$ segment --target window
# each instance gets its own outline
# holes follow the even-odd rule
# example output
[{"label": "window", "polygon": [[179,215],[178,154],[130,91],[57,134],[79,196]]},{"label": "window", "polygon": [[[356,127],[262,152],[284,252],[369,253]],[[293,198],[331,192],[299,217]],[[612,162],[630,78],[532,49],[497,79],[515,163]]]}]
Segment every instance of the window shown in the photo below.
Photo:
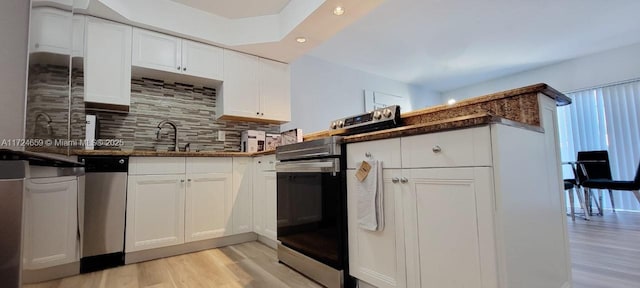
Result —
[{"label": "window", "polygon": [[[565,94],[573,100],[572,104],[558,108],[559,136],[562,162],[575,160],[578,151],[595,150],[608,150],[611,163],[612,177],[616,180],[633,180],[640,160],[640,79],[629,82],[579,91]],[[631,193],[623,192],[614,192],[614,200],[616,204],[616,209],[640,210],[638,203]],[[563,167],[564,179],[573,177],[570,167]],[[611,207],[606,196],[604,207]]]}]

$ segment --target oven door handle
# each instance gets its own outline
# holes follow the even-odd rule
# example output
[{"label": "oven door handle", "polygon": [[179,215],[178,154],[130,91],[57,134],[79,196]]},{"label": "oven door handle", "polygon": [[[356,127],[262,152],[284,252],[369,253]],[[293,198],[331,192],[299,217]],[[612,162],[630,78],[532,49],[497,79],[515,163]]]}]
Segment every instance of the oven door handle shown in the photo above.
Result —
[{"label": "oven door handle", "polygon": [[303,161],[289,162],[280,162],[276,163],[276,172],[303,173],[331,173],[340,172],[340,163],[339,159],[328,159],[326,160]]}]

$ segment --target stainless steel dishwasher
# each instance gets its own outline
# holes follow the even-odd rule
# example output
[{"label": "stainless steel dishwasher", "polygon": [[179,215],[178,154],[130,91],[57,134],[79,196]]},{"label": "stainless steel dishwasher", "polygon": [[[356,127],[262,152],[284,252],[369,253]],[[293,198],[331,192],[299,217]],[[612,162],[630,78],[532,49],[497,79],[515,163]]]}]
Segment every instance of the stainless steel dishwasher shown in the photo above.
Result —
[{"label": "stainless steel dishwasher", "polygon": [[80,273],[87,273],[118,266],[124,265],[125,216],[126,212],[127,175],[128,167],[128,157],[120,156],[80,156],[77,161],[85,163],[85,191],[84,214],[84,239],[82,245],[82,250],[80,268]]}]

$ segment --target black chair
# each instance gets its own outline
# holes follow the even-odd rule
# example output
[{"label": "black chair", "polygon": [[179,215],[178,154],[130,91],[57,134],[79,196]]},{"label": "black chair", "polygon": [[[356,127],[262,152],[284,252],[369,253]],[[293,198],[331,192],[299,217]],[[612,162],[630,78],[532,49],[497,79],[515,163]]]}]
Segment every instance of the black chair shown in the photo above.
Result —
[{"label": "black chair", "polygon": [[582,186],[588,189],[608,189],[609,191],[614,190],[629,191],[633,192],[634,195],[640,204],[640,162],[635,176],[635,179],[632,181],[616,181],[609,179],[603,179],[592,177],[582,182]]},{"label": "black chair", "polygon": [[[577,178],[579,185],[585,188],[585,197],[588,204],[589,212],[591,215],[591,199],[594,199],[600,215],[603,215],[603,196],[600,190],[597,200],[593,194],[592,194],[589,188],[596,189],[602,189],[600,188],[588,187],[584,186],[585,181],[591,179],[612,180],[609,157],[607,150],[598,150],[596,151],[584,151],[578,152],[577,159],[578,165],[577,174]],[[613,212],[615,212],[615,204],[613,198],[613,194],[611,189],[603,188],[609,190],[609,196]]]},{"label": "black chair", "polygon": [[563,179],[564,185],[564,189],[568,194],[569,198],[570,210],[570,215],[573,221],[575,221],[575,217],[574,196],[574,191],[578,197],[578,200],[581,208],[583,209],[585,217],[584,218],[585,220],[589,220],[589,214],[586,207],[582,192],[580,190],[580,186],[577,179],[575,179],[575,175],[577,175],[575,167],[575,162],[562,163],[565,164],[571,164],[573,172],[574,179]]},{"label": "black chair", "polygon": [[570,215],[573,221],[575,221],[575,217],[574,196],[574,190],[577,186],[574,179],[564,179],[564,190],[568,192],[569,199],[570,205]]}]

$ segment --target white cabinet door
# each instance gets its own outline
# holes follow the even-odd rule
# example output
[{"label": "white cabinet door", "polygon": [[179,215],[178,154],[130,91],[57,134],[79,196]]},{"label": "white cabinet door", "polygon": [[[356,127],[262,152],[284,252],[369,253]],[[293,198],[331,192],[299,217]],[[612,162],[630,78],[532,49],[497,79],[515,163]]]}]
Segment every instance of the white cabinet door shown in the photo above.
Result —
[{"label": "white cabinet door", "polygon": [[30,37],[30,43],[29,52],[46,52],[65,55],[70,55],[72,42],[71,36],[72,28],[72,14],[70,12],[48,7],[37,7],[32,10],[31,18]]},{"label": "white cabinet door", "polygon": [[187,174],[185,229],[185,242],[209,239],[229,235],[232,230],[231,206],[232,182],[232,175],[229,173],[208,173],[204,174]]},{"label": "white cabinet door", "polygon": [[182,65],[183,73],[189,75],[210,79],[223,80],[223,49],[221,48],[196,42],[188,40],[182,40]]},{"label": "white cabinet door", "polygon": [[26,181],[25,208],[24,263],[24,269],[38,269],[71,263],[79,260],[78,217],[78,209],[77,202],[78,192],[77,181],[75,177],[57,177],[53,178],[33,179]]},{"label": "white cabinet door", "polygon": [[132,27],[92,17],[87,17],[85,35],[84,82],[85,80],[85,102],[125,106],[130,106],[131,80],[131,47]]},{"label": "white cabinet door", "polygon": [[409,181],[403,184],[405,223],[407,270],[407,287],[497,287],[495,248],[493,234],[492,201],[485,201],[492,198],[491,168],[443,168],[441,169],[404,169],[402,173]]},{"label": "white cabinet door", "polygon": [[253,186],[253,175],[252,171],[253,164],[251,158],[247,157],[243,158],[233,158],[233,186],[232,203],[233,233],[236,234],[248,232],[252,232],[253,212],[253,202],[252,192]]},{"label": "white cabinet door", "polygon": [[82,15],[73,15],[72,24],[72,57],[84,57],[84,41],[86,16]]},{"label": "white cabinet door", "polygon": [[176,37],[171,36],[142,29],[134,28],[133,33],[132,65],[142,67],[176,73],[181,73],[183,67],[181,63],[182,56],[181,45],[181,39]]},{"label": "white cabinet door", "polygon": [[357,218],[358,199],[356,189],[358,182],[355,176],[355,170],[347,170],[347,196],[349,255],[350,274],[355,277],[379,288],[392,287],[406,287],[404,232],[402,192],[402,184],[393,183],[393,179],[399,179],[402,171],[398,169],[383,169],[384,229],[381,231],[370,231],[359,228]]},{"label": "white cabinet door", "polygon": [[263,170],[261,168],[261,164],[264,157],[257,157],[253,159],[253,165],[255,168],[253,175],[253,217],[253,231],[258,234],[264,235],[264,198],[265,191],[264,182],[265,182]]},{"label": "white cabinet door", "polygon": [[258,61],[258,57],[225,49],[223,54],[224,56],[224,81],[222,85],[222,95],[218,97],[218,117],[225,115],[229,116],[255,118],[259,118],[260,114],[259,109],[259,103],[257,73]]},{"label": "white cabinet door", "polygon": [[271,60],[261,58],[259,61],[258,78],[259,82],[260,108],[261,118],[268,120],[272,120],[282,122],[287,122],[291,120],[290,74],[289,65]]},{"label": "white cabinet door", "polygon": [[185,175],[159,175],[129,176],[128,183],[126,230],[126,247],[125,252],[130,252],[174,245],[184,243],[185,221]]},{"label": "white cabinet door", "polygon": [[264,196],[262,206],[263,204],[264,230],[264,236],[265,236],[275,241],[277,238],[277,205],[276,201],[277,197],[277,181],[276,172],[270,171],[262,172],[263,176],[262,178],[264,182],[262,183],[263,187]]}]

